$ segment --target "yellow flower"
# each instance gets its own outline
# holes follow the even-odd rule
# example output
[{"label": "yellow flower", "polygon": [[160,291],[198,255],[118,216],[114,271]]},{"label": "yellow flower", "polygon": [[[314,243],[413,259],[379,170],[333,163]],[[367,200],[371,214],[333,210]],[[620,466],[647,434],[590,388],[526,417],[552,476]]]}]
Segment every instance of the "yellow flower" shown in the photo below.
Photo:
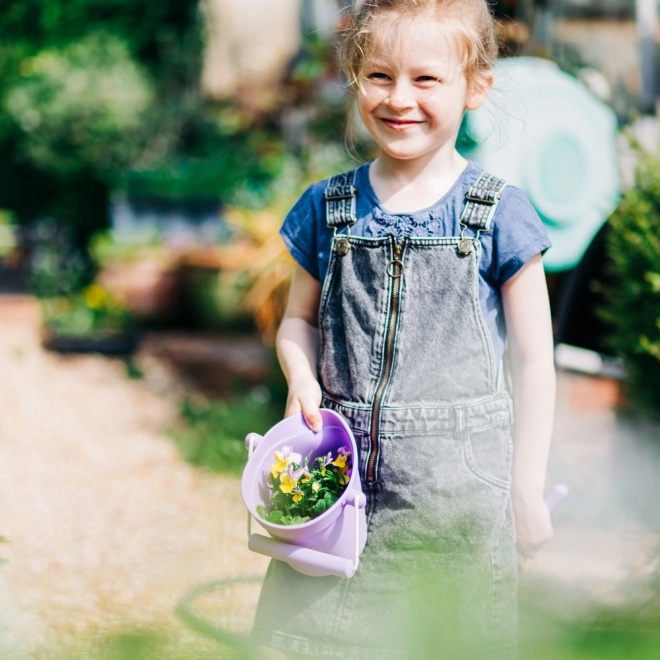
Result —
[{"label": "yellow flower", "polygon": [[285,456],[281,451],[276,451],[274,457],[275,455],[276,462],[271,467],[271,473],[273,477],[276,477],[285,470],[288,465],[292,462],[292,458]]},{"label": "yellow flower", "polygon": [[280,489],[283,493],[287,494],[291,493],[293,489],[297,487],[297,480],[292,478],[288,472],[283,472],[280,476]]},{"label": "yellow flower", "polygon": [[281,451],[276,451],[274,455],[276,462],[271,467],[271,473],[273,477],[277,477],[281,473],[292,463],[299,463],[301,459],[300,454],[292,452],[290,447],[283,447]]},{"label": "yellow flower", "polygon": [[341,469],[345,469],[348,457],[348,455],[346,454],[339,454],[336,459],[332,462],[332,464]]},{"label": "yellow flower", "polygon": [[349,477],[345,474],[341,474],[339,478],[339,481],[340,485],[344,485],[348,484],[349,480]]},{"label": "yellow flower", "polygon": [[293,502],[297,502],[296,503],[301,501],[303,497],[303,493],[300,489],[296,489],[294,490],[293,491]]},{"label": "yellow flower", "polygon": [[83,294],[83,298],[86,305],[92,309],[101,309],[107,302],[109,296],[107,291],[97,284],[92,284],[85,288]]}]

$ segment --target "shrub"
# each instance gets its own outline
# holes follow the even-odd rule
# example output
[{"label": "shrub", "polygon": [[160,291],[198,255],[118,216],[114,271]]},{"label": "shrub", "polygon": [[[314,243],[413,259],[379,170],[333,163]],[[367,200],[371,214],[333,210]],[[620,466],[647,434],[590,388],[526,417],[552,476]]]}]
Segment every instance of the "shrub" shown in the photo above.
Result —
[{"label": "shrub", "polygon": [[214,472],[221,472],[240,475],[247,460],[248,454],[245,447],[245,436],[251,432],[264,433],[282,418],[282,407],[277,400],[271,399],[271,392],[264,385],[247,394],[229,401],[219,400],[204,402],[187,399],[183,401],[180,412],[184,424],[183,428],[172,431],[173,438],[186,461]]},{"label": "shrub", "polygon": [[22,77],[7,91],[6,110],[23,131],[24,157],[43,170],[75,176],[84,167],[96,166],[101,171],[115,172],[123,169],[137,157],[140,131],[152,102],[153,92],[148,78],[132,58],[123,41],[108,34],[89,34],[82,40],[58,49],[45,50],[21,63]]},{"label": "shrub", "polygon": [[608,342],[617,355],[621,357],[627,369],[626,396],[631,412],[660,418],[660,155],[653,156],[641,151],[633,186],[625,193],[619,206],[611,218],[607,244],[611,282],[605,292],[605,303],[600,313],[610,326]]}]

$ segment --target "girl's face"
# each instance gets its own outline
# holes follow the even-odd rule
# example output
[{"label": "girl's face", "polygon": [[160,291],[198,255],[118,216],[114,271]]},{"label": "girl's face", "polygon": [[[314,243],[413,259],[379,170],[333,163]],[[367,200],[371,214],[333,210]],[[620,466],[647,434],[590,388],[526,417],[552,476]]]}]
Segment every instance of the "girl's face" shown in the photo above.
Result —
[{"label": "girl's face", "polygon": [[484,101],[493,79],[485,76],[482,85],[469,85],[459,63],[459,54],[455,45],[440,28],[434,19],[424,14],[408,19],[398,21],[395,26],[382,27],[379,37],[364,62],[358,93],[358,111],[365,126],[384,154],[394,159],[408,161],[432,156],[443,150],[452,153],[465,109],[476,109]]}]

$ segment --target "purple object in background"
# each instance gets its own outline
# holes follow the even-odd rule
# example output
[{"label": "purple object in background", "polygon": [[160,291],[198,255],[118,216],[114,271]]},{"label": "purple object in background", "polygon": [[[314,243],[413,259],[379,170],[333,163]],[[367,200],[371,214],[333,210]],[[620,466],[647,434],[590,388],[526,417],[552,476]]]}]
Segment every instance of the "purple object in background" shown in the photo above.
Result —
[{"label": "purple object in background", "polygon": [[546,504],[550,513],[552,514],[560,503],[568,495],[568,487],[562,483],[558,483],[553,486],[551,490],[545,498]]},{"label": "purple object in background", "polygon": [[[366,499],[363,493],[357,463],[357,448],[352,432],[340,414],[327,409],[320,409],[324,427],[316,434],[305,423],[302,415],[294,415],[279,422],[262,437],[256,434],[248,434],[245,442],[253,451],[243,472],[241,487],[243,499],[249,513],[271,535],[249,534],[248,549],[288,563],[296,570],[307,575],[318,576],[332,575],[347,578],[353,577],[359,561],[359,556],[366,544]],[[257,514],[257,505],[267,506],[270,502],[269,475],[275,452],[289,445],[294,451],[304,456],[310,455],[310,461],[329,452],[336,454],[341,447],[348,447],[352,453],[353,467],[349,483],[337,502],[326,512],[304,524],[292,526],[275,525],[264,520]]]}]

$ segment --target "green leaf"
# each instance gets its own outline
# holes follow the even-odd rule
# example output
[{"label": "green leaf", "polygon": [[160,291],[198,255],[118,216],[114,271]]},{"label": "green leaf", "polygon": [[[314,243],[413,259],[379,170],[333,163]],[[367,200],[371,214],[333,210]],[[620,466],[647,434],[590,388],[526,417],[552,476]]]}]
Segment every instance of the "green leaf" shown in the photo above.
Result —
[{"label": "green leaf", "polygon": [[268,517],[268,521],[274,524],[283,524],[282,519],[284,515],[282,511],[278,510],[275,510],[271,511]]}]

